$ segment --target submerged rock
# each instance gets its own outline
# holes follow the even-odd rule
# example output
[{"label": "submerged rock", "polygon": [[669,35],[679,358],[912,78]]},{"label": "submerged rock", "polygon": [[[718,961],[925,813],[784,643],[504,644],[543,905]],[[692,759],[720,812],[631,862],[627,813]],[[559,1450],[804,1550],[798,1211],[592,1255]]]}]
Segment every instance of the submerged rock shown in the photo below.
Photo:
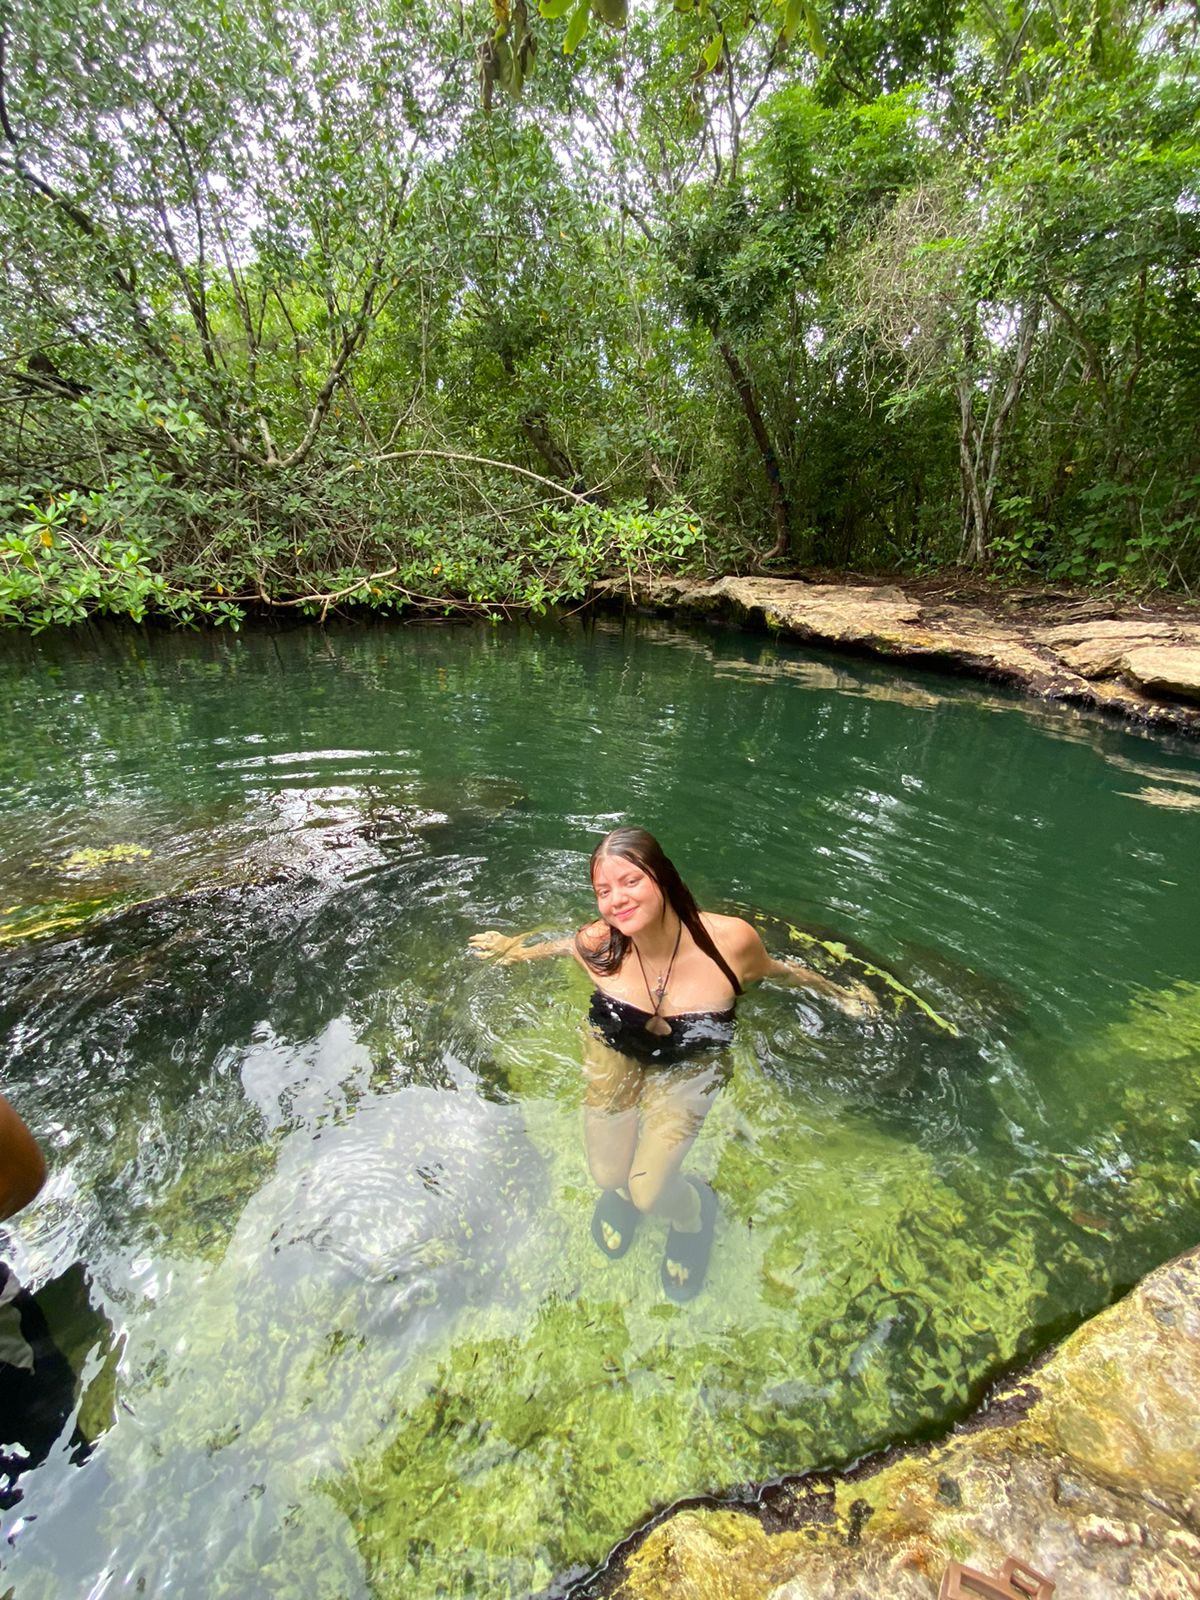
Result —
[{"label": "submerged rock", "polygon": [[932,1600],[951,1560],[995,1575],[1009,1554],[1049,1577],[1069,1600],[1101,1600],[1124,1591],[1151,1600],[1200,1596],[1200,1438],[1195,1419],[1200,1383],[1200,1248],[1153,1272],[1122,1301],[1083,1326],[1042,1366],[994,1396],[978,1417],[938,1446],[898,1452],[841,1478],[798,1480],[768,1490],[753,1508],[686,1509],[657,1525],[626,1555],[603,1591],[627,1600],[756,1600],[775,1593],[796,1600],[875,1595],[897,1600]]},{"label": "submerged rock", "polygon": [[[182,814],[168,825],[150,814],[114,810],[99,820],[76,813],[58,824],[63,847],[51,849],[43,838],[44,822],[36,813],[10,820],[0,848],[0,947],[70,938],[111,917],[289,881],[326,894],[403,856],[430,851],[430,837],[444,850],[447,830],[475,828],[522,806],[525,792],[506,778],[476,773],[441,781],[405,776],[367,781],[348,773],[349,782],[320,786],[309,779],[262,790],[246,807],[226,802]],[[113,828],[135,828],[137,839],[110,840]]]}]

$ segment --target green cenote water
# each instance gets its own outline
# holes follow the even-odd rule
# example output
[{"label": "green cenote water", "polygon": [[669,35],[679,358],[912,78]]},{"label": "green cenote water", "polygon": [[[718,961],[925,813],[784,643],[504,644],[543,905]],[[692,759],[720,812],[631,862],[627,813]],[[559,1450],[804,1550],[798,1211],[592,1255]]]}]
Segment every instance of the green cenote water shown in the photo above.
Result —
[{"label": "green cenote water", "polygon": [[[4,1515],[3,1581],[20,1600],[141,1593],[190,1598],[528,1595],[582,1575],[653,1508],[679,1497],[855,1459],[875,1446],[947,1425],[998,1370],[1106,1303],[1119,1288],[1200,1236],[1200,935],[1196,891],[1200,751],[980,688],[809,655],[775,640],[614,623],[558,630],[366,629],[220,639],[119,635],[3,645],[0,690],[11,715],[3,755],[0,1082],[49,1150],[52,1178],[0,1251],[43,1300],[53,1333],[81,1374],[79,1415]],[[705,906],[760,914],[769,946],[856,977],[860,956],[914,990],[957,1036],[871,972],[882,1014],[856,1021],[797,991],[761,987],[742,1003],[730,1068],[688,1165],[712,1178],[721,1205],[709,1283],[691,1306],[666,1301],[658,1277],[664,1230],[650,1221],[620,1262],[605,1260],[588,1233],[594,1195],[580,1142],[580,1031],[588,983],[569,961],[496,969],[465,953],[472,930],[573,927],[590,915],[585,862],[595,837],[626,818],[658,832]]]}]

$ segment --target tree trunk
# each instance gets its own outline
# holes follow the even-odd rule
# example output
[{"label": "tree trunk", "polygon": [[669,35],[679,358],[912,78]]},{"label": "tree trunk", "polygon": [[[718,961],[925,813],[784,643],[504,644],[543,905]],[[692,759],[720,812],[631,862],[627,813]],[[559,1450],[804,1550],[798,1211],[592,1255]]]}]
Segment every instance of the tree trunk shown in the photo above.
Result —
[{"label": "tree trunk", "polygon": [[[998,400],[993,386],[982,419],[975,419],[976,384],[965,364],[957,383],[960,411],[959,449],[962,514],[960,561],[976,566],[986,561],[990,548],[993,504],[998,481],[1003,440],[1007,424],[1021,392],[1040,319],[1040,303],[1019,309],[1015,344],[1008,379]],[[965,346],[967,358],[971,354],[969,339]]]},{"label": "tree trunk", "polygon": [[525,436],[552,476],[569,485],[575,481],[576,473],[567,454],[552,436],[544,413],[530,411],[522,416],[520,425]]},{"label": "tree trunk", "polygon": [[959,376],[957,383],[960,413],[959,452],[961,510],[960,564],[981,565],[986,553],[988,530],[979,489],[977,465],[978,461],[979,438],[974,418],[974,383],[971,376],[964,373]]},{"label": "tree trunk", "polygon": [[723,335],[713,329],[713,337],[730,374],[757,446],[766,475],[772,506],[776,537],[768,558],[779,558],[789,554],[791,539],[791,516],[777,456],[769,435],[750,380],[735,351]]}]

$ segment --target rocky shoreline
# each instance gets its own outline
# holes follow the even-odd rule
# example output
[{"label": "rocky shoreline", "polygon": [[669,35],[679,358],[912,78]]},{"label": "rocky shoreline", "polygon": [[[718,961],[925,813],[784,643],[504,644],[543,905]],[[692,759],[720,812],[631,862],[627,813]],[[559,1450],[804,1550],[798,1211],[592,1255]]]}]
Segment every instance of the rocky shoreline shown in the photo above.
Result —
[{"label": "rocky shoreline", "polygon": [[1198,1247],[1151,1273],[1121,1301],[1095,1317],[940,1443],[896,1451],[843,1475],[814,1474],[772,1487],[752,1506],[683,1507],[622,1546],[588,1594],[631,1600],[936,1600],[946,1567],[955,1561],[995,1578],[1009,1556],[1053,1582],[1060,1600],[1109,1600],[1126,1593],[1138,1600],[1196,1600],[1200,1595],[1200,1430],[1196,1423],[1196,1398],[1200,1393],[1200,1251]]},{"label": "rocky shoreline", "polygon": [[604,585],[596,597],[672,614],[726,618],[764,627],[804,642],[968,674],[1019,688],[1035,697],[1092,708],[1158,730],[1200,736],[1200,606],[1163,602],[1141,604],[1102,597],[973,590],[961,596],[943,586],[816,582],[762,577],[727,577],[715,580],[645,578]]}]

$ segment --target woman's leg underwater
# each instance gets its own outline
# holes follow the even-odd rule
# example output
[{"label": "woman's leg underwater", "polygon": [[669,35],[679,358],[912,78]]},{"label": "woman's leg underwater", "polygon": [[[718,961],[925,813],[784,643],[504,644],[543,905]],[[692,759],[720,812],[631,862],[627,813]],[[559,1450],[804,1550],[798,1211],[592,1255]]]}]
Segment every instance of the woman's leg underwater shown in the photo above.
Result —
[{"label": "woman's leg underwater", "polygon": [[639,1065],[588,1035],[584,1039],[583,1064],[585,1078],[584,1141],[591,1175],[601,1189],[623,1189],[627,1183],[638,1134],[638,1103],[645,1074]]},{"label": "woman's leg underwater", "polygon": [[640,1101],[640,1130],[628,1170],[628,1190],[639,1211],[661,1214],[680,1232],[698,1231],[701,1225],[701,1201],[697,1190],[679,1171],[699,1132],[717,1091],[725,1080],[724,1064],[709,1062],[702,1066],[666,1068],[647,1074]]},{"label": "woman's leg underwater", "polygon": [[615,1261],[630,1248],[640,1216],[629,1196],[627,1184],[638,1132],[638,1103],[644,1076],[640,1066],[588,1035],[584,1044],[585,1099],[584,1114],[584,1136],[589,1168],[601,1191],[592,1216],[592,1236],[603,1253]]}]

